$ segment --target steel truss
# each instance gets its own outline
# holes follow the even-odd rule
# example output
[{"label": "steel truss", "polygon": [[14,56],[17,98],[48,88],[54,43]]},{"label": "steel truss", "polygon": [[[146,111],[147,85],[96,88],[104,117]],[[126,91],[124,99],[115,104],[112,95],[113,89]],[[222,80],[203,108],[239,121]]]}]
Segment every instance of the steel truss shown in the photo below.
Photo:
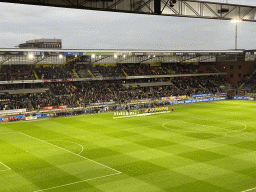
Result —
[{"label": "steel truss", "polygon": [[256,22],[256,7],[252,6],[241,5],[220,3],[199,1],[193,0],[177,0],[177,3],[172,5],[170,0],[9,0],[8,3],[19,3],[24,4],[39,5],[59,7],[73,8],[95,10],[107,11],[118,12],[135,13],[144,14],[159,15],[170,16],[187,17],[196,18],[215,19],[222,20],[230,20],[236,17],[240,17],[243,21],[247,21]]}]

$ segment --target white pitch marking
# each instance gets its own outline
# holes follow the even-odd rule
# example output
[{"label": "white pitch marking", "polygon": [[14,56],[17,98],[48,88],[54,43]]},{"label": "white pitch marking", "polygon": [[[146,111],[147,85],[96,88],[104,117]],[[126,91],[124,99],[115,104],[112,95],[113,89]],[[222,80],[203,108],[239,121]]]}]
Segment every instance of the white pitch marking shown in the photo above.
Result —
[{"label": "white pitch marking", "polygon": [[120,172],[118,173],[112,174],[99,177],[97,177],[81,181],[71,183],[58,186],[50,188],[40,190],[36,191],[33,192],[39,192],[48,190],[62,187],[71,185],[80,183],[84,182],[98,179],[107,177],[117,175],[122,173]]},{"label": "white pitch marking", "polygon": [[6,170],[0,170],[3,171],[7,171],[12,169],[3,163],[1,161],[0,164],[1,164],[7,168]]},{"label": "white pitch marking", "polygon": [[256,189],[256,187],[250,189],[248,189],[244,191],[240,191],[242,192],[246,192],[251,191],[255,189]]},{"label": "white pitch marking", "polygon": [[58,147],[58,148],[73,154],[85,159],[95,163],[102,166],[112,170],[118,173],[123,173],[119,171],[107,166],[95,161],[88,158],[87,158],[75,153],[63,148],[58,146],[45,141],[34,137],[23,133],[22,132],[18,132],[21,134],[34,139],[45,143],[53,146]]},{"label": "white pitch marking", "polygon": [[8,134],[15,133],[19,133],[17,132],[8,132],[6,133],[0,133],[1,134]]},{"label": "white pitch marking", "polygon": [[[168,128],[164,125],[166,124],[173,121],[179,121],[181,120],[174,120],[170,121],[169,121],[162,124],[162,128],[163,127],[166,129],[178,131],[184,132],[199,133],[195,131],[191,131],[187,130],[188,131],[181,130],[177,130],[169,128]],[[215,132],[206,132],[209,133],[222,133],[235,132],[239,132],[245,130],[247,128],[246,124],[235,122],[241,125],[244,125],[244,128],[240,130],[234,131],[235,130],[230,131],[230,129],[229,131]],[[199,125],[203,126],[207,126],[216,128],[226,130],[229,130],[227,129],[223,128],[214,126],[207,125],[194,123],[188,122],[184,122],[186,123]]]},{"label": "white pitch marking", "polygon": [[78,145],[81,146],[82,150],[78,153],[79,155],[83,152],[84,148],[82,145],[77,143],[68,141],[56,140],[44,140],[47,141],[57,141],[69,143],[73,143]]}]

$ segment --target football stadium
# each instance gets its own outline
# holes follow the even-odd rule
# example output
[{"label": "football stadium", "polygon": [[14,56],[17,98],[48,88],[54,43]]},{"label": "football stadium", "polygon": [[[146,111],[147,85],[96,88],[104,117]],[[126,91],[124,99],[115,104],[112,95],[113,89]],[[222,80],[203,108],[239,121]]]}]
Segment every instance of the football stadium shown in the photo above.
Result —
[{"label": "football stadium", "polygon": [[[62,39],[33,39],[20,44],[15,48],[0,48],[0,192],[39,192],[43,191],[56,192],[165,192],[251,192],[256,191],[256,123],[255,119],[256,109],[256,50],[165,50],[117,49],[62,49]],[[179,1],[164,2],[165,7],[175,12],[176,6],[186,6],[195,11],[196,1]],[[241,9],[244,20],[252,21],[256,16],[251,17],[250,12],[256,8]],[[81,4],[87,8],[101,10],[100,2],[91,1],[90,5],[85,2]],[[223,13],[235,11],[234,5],[227,5],[220,9],[224,19],[230,19]],[[112,11],[121,1],[106,1]],[[44,4],[39,1],[21,1],[20,3]],[[148,2],[154,4],[154,10],[158,10],[157,0]],[[70,6],[53,4],[52,6]],[[202,18],[207,15],[197,15]],[[49,7],[49,0],[45,5]],[[210,6],[208,2],[203,6]]]}]

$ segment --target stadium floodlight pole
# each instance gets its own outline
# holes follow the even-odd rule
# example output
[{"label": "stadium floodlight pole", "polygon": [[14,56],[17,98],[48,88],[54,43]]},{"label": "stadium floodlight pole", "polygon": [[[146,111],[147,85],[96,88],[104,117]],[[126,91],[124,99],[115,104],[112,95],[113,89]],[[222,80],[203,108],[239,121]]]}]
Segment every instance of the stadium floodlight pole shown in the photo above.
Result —
[{"label": "stadium floodlight pole", "polygon": [[235,24],[236,28],[235,33],[235,50],[237,50],[237,25],[242,22],[242,19],[238,17],[235,18],[230,21],[234,24]]}]

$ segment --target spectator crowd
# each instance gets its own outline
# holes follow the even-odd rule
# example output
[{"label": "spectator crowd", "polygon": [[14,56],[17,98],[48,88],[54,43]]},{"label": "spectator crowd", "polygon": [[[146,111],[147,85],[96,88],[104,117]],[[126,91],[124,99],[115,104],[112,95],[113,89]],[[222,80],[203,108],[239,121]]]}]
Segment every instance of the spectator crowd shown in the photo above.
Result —
[{"label": "spectator crowd", "polygon": [[[161,99],[161,97],[165,97],[185,95],[189,96],[192,94],[211,93],[222,92],[220,86],[225,84],[226,80],[221,76],[214,75],[204,76],[165,78],[155,78],[155,75],[164,75],[182,73],[192,73],[199,72],[200,67],[192,65],[189,66],[180,64],[159,66],[141,65],[127,65],[113,66],[108,67],[102,66],[95,66],[92,71],[97,71],[104,77],[124,76],[126,74],[130,76],[150,75],[154,75],[154,78],[145,78],[126,80],[110,80],[92,81],[94,80],[84,81],[56,82],[51,82],[28,84],[0,84],[0,90],[15,90],[34,89],[45,88],[46,91],[39,93],[19,94],[15,95],[3,94],[0,95],[0,110],[4,110],[21,108],[38,109],[47,106],[52,106],[67,105],[71,107],[87,106],[93,103],[111,102],[124,103],[128,103],[133,100],[148,99]],[[39,79],[62,79],[73,78],[73,72],[85,71],[90,70],[90,66],[85,67],[68,65],[62,66],[38,67],[34,68],[30,66],[20,67],[15,67],[7,66],[1,69],[0,81],[20,79],[35,79],[34,70]],[[155,85],[156,82],[168,82],[169,84],[160,85],[162,84]],[[143,86],[143,83],[149,83],[153,84],[149,86]],[[207,72],[206,68],[202,69]],[[135,83],[137,85],[131,86]]]}]

